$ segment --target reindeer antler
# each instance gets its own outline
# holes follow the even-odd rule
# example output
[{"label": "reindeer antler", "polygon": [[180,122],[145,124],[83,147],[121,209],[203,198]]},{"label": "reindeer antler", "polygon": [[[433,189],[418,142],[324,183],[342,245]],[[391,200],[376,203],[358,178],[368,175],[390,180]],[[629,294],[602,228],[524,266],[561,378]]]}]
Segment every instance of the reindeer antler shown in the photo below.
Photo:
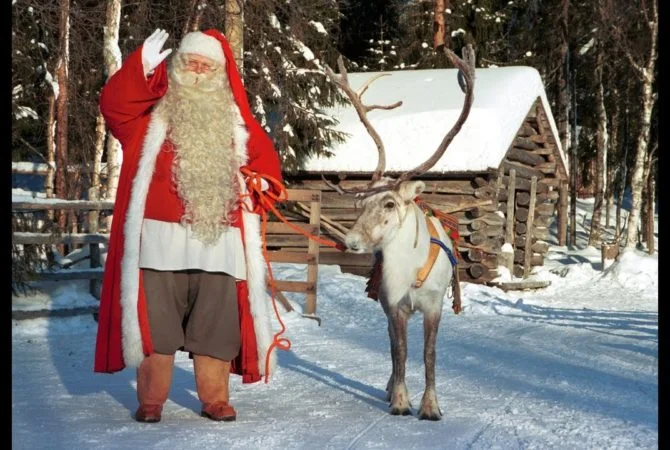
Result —
[{"label": "reindeer antler", "polygon": [[413,169],[400,175],[393,185],[397,188],[401,182],[408,180],[416,176],[424,173],[429,169],[434,166],[443,155],[450,144],[461,129],[467,118],[470,112],[474,97],[474,83],[475,61],[474,51],[470,43],[462,50],[465,61],[460,58],[452,51],[444,46],[445,54],[449,59],[459,70],[465,83],[465,96],[463,108],[457,120],[449,131],[445,136],[436,150],[427,160]]},{"label": "reindeer antler", "polygon": [[424,162],[413,169],[400,175],[396,180],[386,184],[372,187],[373,183],[382,177],[385,167],[385,158],[384,147],[380,137],[368,121],[366,114],[373,109],[392,109],[401,105],[401,101],[389,106],[368,106],[362,104],[360,97],[367,89],[371,83],[380,77],[388,74],[380,74],[367,81],[358,93],[354,92],[349,85],[346,72],[341,57],[337,59],[341,75],[335,75],[330,68],[326,65],[326,75],[343,89],[356,109],[360,119],[375,142],[379,152],[379,161],[371,182],[367,187],[345,190],[322,177],[327,184],[341,194],[353,194],[357,196],[368,196],[378,192],[395,189],[403,182],[423,173],[435,165],[442,156],[462,127],[470,112],[474,98],[475,56],[473,47],[469,44],[462,50],[465,61],[457,56],[452,50],[444,46],[444,52],[449,59],[459,70],[458,74],[460,87],[465,93],[464,105],[457,120],[442,141],[434,153]]},{"label": "reindeer antler", "polygon": [[[362,97],[372,83],[383,76],[391,75],[388,73],[383,73],[375,75],[365,82],[363,86],[356,93],[350,86],[347,73],[342,56],[339,56],[337,61],[340,75],[336,75],[327,65],[325,66],[326,74],[330,79],[342,89],[350,100],[363,124],[377,146],[379,157],[378,163],[372,178],[371,184],[380,179],[385,170],[385,151],[383,143],[380,136],[369,121],[367,117],[367,112],[377,109],[391,110],[402,105],[402,100],[390,105],[366,105],[362,103]],[[330,183],[327,179],[323,178],[326,183],[340,193],[357,193],[354,191],[348,191]]]}]

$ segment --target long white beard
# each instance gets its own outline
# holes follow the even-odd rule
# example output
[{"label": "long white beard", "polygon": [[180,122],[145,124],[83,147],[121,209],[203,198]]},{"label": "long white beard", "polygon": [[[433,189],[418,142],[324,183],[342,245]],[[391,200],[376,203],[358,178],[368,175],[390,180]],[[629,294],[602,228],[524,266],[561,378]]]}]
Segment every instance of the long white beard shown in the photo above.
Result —
[{"label": "long white beard", "polygon": [[195,237],[207,244],[215,243],[231,222],[230,213],[235,209],[239,191],[237,176],[241,163],[235,150],[233,138],[236,116],[233,112],[234,100],[225,71],[222,67],[212,75],[198,75],[181,69],[177,61],[171,69],[168,90],[155,111],[168,121],[168,137],[176,147],[172,175],[177,191],[185,206],[185,213],[181,220],[182,225],[190,224]]}]

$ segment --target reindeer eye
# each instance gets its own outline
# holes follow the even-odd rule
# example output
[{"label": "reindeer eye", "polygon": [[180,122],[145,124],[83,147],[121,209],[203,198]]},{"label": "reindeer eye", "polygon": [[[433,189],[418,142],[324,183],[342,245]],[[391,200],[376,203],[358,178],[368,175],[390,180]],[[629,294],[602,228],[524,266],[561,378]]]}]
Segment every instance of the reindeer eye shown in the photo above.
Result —
[{"label": "reindeer eye", "polygon": [[388,201],[384,204],[384,208],[390,210],[394,208],[395,208],[396,205],[394,201]]}]

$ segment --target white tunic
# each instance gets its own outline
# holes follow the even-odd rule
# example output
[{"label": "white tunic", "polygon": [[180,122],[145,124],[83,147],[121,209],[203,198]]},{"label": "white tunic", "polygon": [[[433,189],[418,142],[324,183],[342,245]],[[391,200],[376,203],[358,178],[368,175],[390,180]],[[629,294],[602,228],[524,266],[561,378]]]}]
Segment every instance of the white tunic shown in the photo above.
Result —
[{"label": "white tunic", "polygon": [[191,269],[198,269],[210,272],[224,272],[240,280],[246,279],[246,265],[240,228],[230,227],[222,233],[218,241],[210,246],[206,245],[194,237],[190,225],[184,226],[179,223],[161,221],[144,218],[141,233],[139,268],[173,271]]}]

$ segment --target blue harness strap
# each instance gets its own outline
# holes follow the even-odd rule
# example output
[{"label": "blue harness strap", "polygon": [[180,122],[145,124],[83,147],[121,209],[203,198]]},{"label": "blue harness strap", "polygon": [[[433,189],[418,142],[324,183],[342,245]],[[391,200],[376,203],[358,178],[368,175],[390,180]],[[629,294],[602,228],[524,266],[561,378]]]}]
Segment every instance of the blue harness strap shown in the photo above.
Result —
[{"label": "blue harness strap", "polygon": [[430,241],[431,243],[439,245],[447,254],[448,257],[453,267],[457,265],[457,260],[450,249],[447,247],[445,243],[438,239],[430,237]]}]

